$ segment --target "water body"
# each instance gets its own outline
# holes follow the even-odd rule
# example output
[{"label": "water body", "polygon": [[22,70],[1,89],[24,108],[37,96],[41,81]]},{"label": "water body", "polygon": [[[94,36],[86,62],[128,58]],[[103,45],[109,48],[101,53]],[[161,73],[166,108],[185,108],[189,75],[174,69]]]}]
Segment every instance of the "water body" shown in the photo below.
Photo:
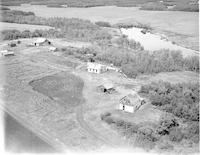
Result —
[{"label": "water body", "polygon": [[26,128],[22,125],[15,119],[7,113],[4,114],[5,126],[5,147],[6,151],[17,153],[56,153],[56,150],[51,146],[45,142],[36,135],[31,131]]},{"label": "water body", "polygon": [[127,35],[129,39],[133,39],[138,42],[140,42],[142,46],[143,46],[145,50],[154,51],[162,49],[177,50],[182,51],[183,56],[198,55],[198,51],[193,50],[182,47],[175,44],[170,41],[169,42],[166,38],[162,37],[158,34],[153,34],[149,32],[145,34],[141,32],[143,30],[140,28],[132,27],[134,28],[127,28],[129,29],[122,28],[121,30],[122,34]]}]

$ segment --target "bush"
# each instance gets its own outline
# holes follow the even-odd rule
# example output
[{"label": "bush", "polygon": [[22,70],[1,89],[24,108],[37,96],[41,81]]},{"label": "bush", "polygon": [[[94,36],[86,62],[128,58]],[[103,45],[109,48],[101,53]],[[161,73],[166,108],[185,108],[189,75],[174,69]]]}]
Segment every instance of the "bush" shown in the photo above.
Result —
[{"label": "bush", "polygon": [[141,8],[139,9],[142,10],[151,10],[162,11],[167,10],[167,8],[164,4],[157,2],[149,2],[151,3],[147,3],[143,4]]},{"label": "bush", "polygon": [[180,128],[175,128],[171,129],[171,130],[169,134],[169,139],[172,141],[176,142],[180,142],[183,138],[183,134]]},{"label": "bush", "polygon": [[156,83],[152,83],[147,85],[142,86],[140,92],[141,92],[149,96],[150,99],[152,104],[159,107],[160,109],[165,111],[169,113],[171,113],[180,118],[183,118],[187,120],[194,121],[199,121],[199,83],[192,83],[184,84],[186,83],[180,84],[172,84],[165,82],[159,81],[161,82]]},{"label": "bush", "polygon": [[104,118],[104,121],[109,124],[115,123],[115,122],[111,116],[108,116]]},{"label": "bush", "polygon": [[159,124],[156,130],[157,133],[161,135],[167,135],[169,134],[171,129],[174,127],[180,126],[179,125],[176,119],[173,115],[169,114],[165,114],[167,115],[162,116],[159,122]]},{"label": "bush", "polygon": [[101,120],[105,120],[106,117],[111,116],[111,113],[110,112],[106,112],[106,113],[100,115],[101,119]]},{"label": "bush", "polygon": [[95,24],[101,27],[111,27],[110,23],[109,22],[99,21],[97,22],[95,22]]},{"label": "bush", "polygon": [[0,9],[1,10],[11,10],[9,8],[1,6]]},{"label": "bush", "polygon": [[199,143],[199,122],[195,121],[197,122],[191,122],[187,124],[189,125],[185,128],[184,137],[186,139],[188,139],[195,143]]}]

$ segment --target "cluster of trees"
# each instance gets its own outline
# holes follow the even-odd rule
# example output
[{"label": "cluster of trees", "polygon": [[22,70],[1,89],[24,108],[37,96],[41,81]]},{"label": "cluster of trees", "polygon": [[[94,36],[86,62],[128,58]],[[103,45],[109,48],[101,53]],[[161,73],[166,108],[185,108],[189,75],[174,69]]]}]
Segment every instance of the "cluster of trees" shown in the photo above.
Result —
[{"label": "cluster of trees", "polygon": [[94,24],[87,20],[83,20],[74,18],[69,19],[65,18],[44,18],[35,16],[33,12],[14,11],[7,10],[3,12],[1,21],[6,22],[11,22],[23,24],[30,24],[45,25],[53,27],[60,30],[67,38],[83,40],[84,41],[90,41],[95,42],[108,41],[111,39],[111,35],[105,30],[102,29],[98,26]]},{"label": "cluster of trees", "polygon": [[[195,143],[199,143],[199,83],[175,84],[171,84],[167,82],[159,81],[161,82],[156,83],[152,83],[141,87],[140,93],[146,94],[150,99],[152,104],[163,110],[167,112],[167,114],[161,119],[159,128],[157,128],[158,133],[162,135],[169,135],[169,140],[178,142],[184,139],[191,141]],[[185,125],[179,126],[178,119],[184,120],[183,121]]]},{"label": "cluster of trees", "polygon": [[116,47],[112,47],[107,49],[106,52],[101,53],[97,55],[96,59],[107,62],[107,63],[111,63],[122,68],[122,70],[127,76],[135,78],[137,75],[147,73],[151,73],[168,72],[185,70],[199,72],[199,61],[198,56],[193,56],[185,58],[183,58],[181,52],[177,51],[173,51],[165,50],[156,51],[152,54],[147,51],[138,52],[134,52],[130,50],[117,48]]},{"label": "cluster of trees", "polygon": [[125,29],[134,27],[141,28],[147,30],[152,30],[152,26],[151,28],[149,24],[144,24],[137,22],[133,23],[118,23],[113,25],[113,27],[120,28],[127,28]]},{"label": "cluster of trees", "polygon": [[140,92],[149,95],[152,104],[162,109],[163,110],[173,114],[178,117],[190,121],[199,121],[199,85],[198,83],[180,84],[175,84],[173,85],[167,82],[165,82],[161,81],[157,83],[153,83],[146,85],[142,86]]},{"label": "cluster of trees", "polygon": [[88,60],[88,54],[94,54],[90,57],[96,61],[101,61],[106,63],[113,64],[116,66],[120,67],[125,74],[130,77],[134,78],[141,74],[157,73],[162,72],[166,72],[179,71],[186,70],[190,71],[199,72],[199,60],[197,56],[194,56],[183,58],[180,51],[171,51],[165,50],[157,51],[151,54],[147,51],[136,51],[137,47],[133,49],[135,50],[125,48],[113,47],[109,47],[103,52],[99,49],[96,47],[92,48],[87,48],[75,49],[77,48],[69,49],[65,49],[65,54],[68,55],[73,55],[83,60]]},{"label": "cluster of trees", "polygon": [[151,10],[162,11],[167,10],[167,6],[160,2],[149,2],[151,3],[146,3],[141,6],[140,10]]},{"label": "cluster of trees", "polygon": [[5,30],[1,32],[1,36],[3,40],[12,40],[22,38],[40,37],[50,37],[63,38],[64,36],[65,35],[61,32],[54,29],[50,29],[48,30],[36,30],[32,32],[28,30],[21,31],[17,30]]},{"label": "cluster of trees", "polygon": [[66,56],[72,56],[86,62],[86,61],[90,61],[93,62],[94,60],[94,58],[97,54],[97,50],[95,48],[91,47],[84,47],[80,48],[70,47],[65,47],[58,50],[62,51],[63,55]]},{"label": "cluster of trees", "polygon": [[198,4],[190,5],[186,3],[182,3],[178,4],[170,10],[175,11],[180,11],[195,12],[199,12],[199,5]]},{"label": "cluster of trees", "polygon": [[0,10],[11,10],[7,7],[4,7],[2,6],[1,5]]},{"label": "cluster of trees", "polygon": [[133,144],[137,144],[137,146],[144,147],[152,148],[156,145],[159,146],[163,145],[163,139],[165,139],[164,143],[165,142],[167,141],[172,144],[171,147],[165,145],[166,149],[173,148],[173,142],[177,143],[182,141],[183,140],[184,140],[191,143],[199,143],[199,123],[196,121],[189,121],[184,123],[184,126],[180,119],[169,113],[165,113],[162,115],[158,123],[148,122],[136,124],[132,122],[129,122],[118,117],[116,117],[109,112],[107,112],[100,115],[102,121],[104,121],[108,124],[116,127],[116,129],[128,139],[133,140]]},{"label": "cluster of trees", "polygon": [[113,44],[117,45],[116,46],[128,49],[132,49],[138,51],[143,51],[144,49],[144,48],[140,43],[135,41],[136,40],[128,39],[127,36],[123,35],[121,36],[120,37],[115,39],[114,41],[113,39]]},{"label": "cluster of trees", "polygon": [[95,24],[101,27],[111,27],[111,24],[109,22],[99,21],[97,22],[95,22]]}]

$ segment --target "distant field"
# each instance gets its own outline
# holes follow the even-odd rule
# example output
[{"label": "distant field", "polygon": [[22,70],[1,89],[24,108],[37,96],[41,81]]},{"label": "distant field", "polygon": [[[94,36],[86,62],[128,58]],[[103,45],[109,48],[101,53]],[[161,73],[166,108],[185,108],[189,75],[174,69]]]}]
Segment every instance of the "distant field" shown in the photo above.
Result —
[{"label": "distant field", "polygon": [[27,30],[33,31],[37,29],[43,29],[41,30],[50,29],[53,28],[48,26],[35,25],[23,24],[9,23],[4,22],[0,22],[0,31],[7,30],[15,29],[18,30],[22,31]]},{"label": "distant field", "polygon": [[154,28],[159,32],[164,33],[171,39],[174,40],[184,47],[188,47],[193,49],[198,50],[198,29],[199,25],[198,20],[199,16],[197,12],[192,12],[170,11],[148,11],[140,10],[136,7],[117,7],[113,6],[86,8],[50,8],[43,5],[26,5],[28,4],[20,6],[11,6],[8,8],[12,9],[26,11],[30,11],[35,12],[36,16],[47,17],[57,17],[76,18],[87,19],[93,22],[100,21],[105,21],[109,22],[113,24],[121,22],[126,23],[138,22],[140,23],[147,24]]}]

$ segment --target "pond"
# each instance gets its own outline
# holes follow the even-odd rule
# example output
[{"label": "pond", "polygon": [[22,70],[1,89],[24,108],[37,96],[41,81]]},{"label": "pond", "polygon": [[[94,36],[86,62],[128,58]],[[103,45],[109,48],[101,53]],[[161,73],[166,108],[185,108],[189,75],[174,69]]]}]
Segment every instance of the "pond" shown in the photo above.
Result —
[{"label": "pond", "polygon": [[134,27],[132,28],[127,29],[123,28],[121,30],[122,34],[127,35],[129,39],[132,39],[140,43],[144,48],[146,50],[150,51],[154,51],[162,49],[177,50],[182,51],[183,56],[196,55],[198,54],[198,52],[194,50],[189,49],[179,46],[172,42],[167,40],[165,36],[162,36],[158,34],[153,34],[149,32],[145,33],[142,33],[142,30],[144,29]]}]

